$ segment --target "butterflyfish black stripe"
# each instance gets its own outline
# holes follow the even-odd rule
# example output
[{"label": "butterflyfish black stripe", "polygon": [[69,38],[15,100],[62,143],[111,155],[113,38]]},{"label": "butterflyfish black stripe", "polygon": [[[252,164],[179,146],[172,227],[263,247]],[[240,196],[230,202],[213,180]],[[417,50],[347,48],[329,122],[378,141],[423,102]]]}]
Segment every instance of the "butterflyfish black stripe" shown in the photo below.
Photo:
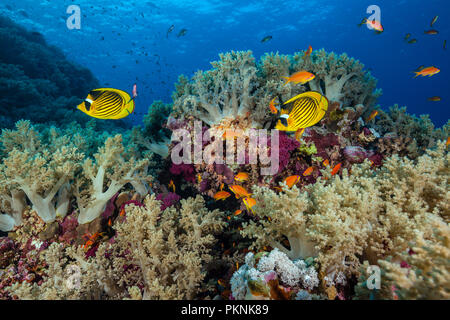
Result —
[{"label": "butterflyfish black stripe", "polygon": [[110,115],[114,115],[120,113],[122,109],[121,106],[122,105],[118,105],[114,106],[103,109],[99,112],[96,113],[99,115],[103,115],[105,116]]},{"label": "butterflyfish black stripe", "polygon": [[299,126],[304,127],[308,127],[313,123],[315,119],[317,114],[316,112],[312,112],[310,115],[301,122],[300,121]]},{"label": "butterflyfish black stripe", "polygon": [[315,105],[310,105],[312,106],[308,109],[308,113],[305,113],[303,118],[299,122],[299,124],[303,125],[304,124],[309,123],[309,121],[311,121],[313,117],[315,117],[317,113],[316,114],[317,109]]},{"label": "butterflyfish black stripe", "polygon": [[121,98],[117,96],[113,96],[112,98],[108,98],[107,100],[103,101],[102,105],[107,105],[120,103],[121,99]]},{"label": "butterflyfish black stripe", "polygon": [[302,101],[304,102],[299,102],[295,108],[294,107],[293,117],[296,119],[300,117],[304,114],[308,107],[308,105],[307,101]]},{"label": "butterflyfish black stripe", "polygon": [[121,109],[121,105],[107,105],[109,106],[105,106],[100,109],[96,110],[96,113],[99,114],[105,114],[111,112],[113,111],[111,110]]},{"label": "butterflyfish black stripe", "polygon": [[108,93],[106,94],[105,95],[101,97],[99,101],[102,103],[108,102],[112,100],[114,100],[118,98],[119,98],[121,97],[115,94]]},{"label": "butterflyfish black stripe", "polygon": [[298,125],[302,126],[302,127],[310,123],[310,121],[314,119],[317,114],[317,109],[315,105],[311,105],[311,106],[308,111],[308,113],[306,113],[301,121],[299,121]]},{"label": "butterflyfish black stripe", "polygon": [[107,103],[101,104],[97,110],[100,112],[106,109],[114,108],[118,106],[119,107],[121,107],[123,105],[121,100],[119,99],[114,99],[116,100]]},{"label": "butterflyfish black stripe", "polygon": [[296,121],[299,121],[305,117],[311,112],[314,107],[314,106],[310,101],[306,101],[304,102],[302,107],[298,109],[298,111],[293,114],[295,114],[294,119],[296,119]]}]

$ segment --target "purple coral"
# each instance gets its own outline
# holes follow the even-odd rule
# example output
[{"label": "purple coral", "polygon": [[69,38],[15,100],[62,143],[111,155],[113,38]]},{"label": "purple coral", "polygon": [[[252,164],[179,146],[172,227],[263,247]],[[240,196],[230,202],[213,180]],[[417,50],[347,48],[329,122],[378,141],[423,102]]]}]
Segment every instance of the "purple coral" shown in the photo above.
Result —
[{"label": "purple coral", "polygon": [[234,174],[232,170],[227,166],[223,164],[215,164],[215,167],[216,173],[225,177],[224,181],[226,184],[230,184],[233,183],[234,179]]},{"label": "purple coral", "polygon": [[194,183],[195,181],[194,166],[191,164],[176,164],[172,163],[172,165],[170,168],[170,173],[174,175],[182,175],[185,180],[189,182]]},{"label": "purple coral", "polygon": [[75,212],[65,217],[63,221],[60,224],[61,235],[59,236],[59,240],[63,242],[70,243],[76,238],[77,238],[77,233],[78,221],[77,216]]},{"label": "purple coral", "polygon": [[180,201],[181,197],[175,193],[170,192],[166,194],[159,194],[156,196],[156,200],[162,201],[162,203],[160,207],[161,211],[163,211],[167,208],[172,206],[176,203]]},{"label": "purple coral", "polygon": [[[278,173],[282,172],[287,166],[289,163],[291,155],[291,152],[297,148],[300,147],[300,143],[296,140],[294,138],[290,138],[286,133],[282,132],[280,132],[279,137],[279,168]],[[269,138],[269,146],[271,146],[272,140],[271,142],[271,138]]]},{"label": "purple coral", "polygon": [[343,152],[345,159],[351,163],[359,163],[363,162],[366,158],[370,158],[374,153],[375,152],[369,150],[365,150],[364,148],[357,146],[348,146],[344,148]]}]

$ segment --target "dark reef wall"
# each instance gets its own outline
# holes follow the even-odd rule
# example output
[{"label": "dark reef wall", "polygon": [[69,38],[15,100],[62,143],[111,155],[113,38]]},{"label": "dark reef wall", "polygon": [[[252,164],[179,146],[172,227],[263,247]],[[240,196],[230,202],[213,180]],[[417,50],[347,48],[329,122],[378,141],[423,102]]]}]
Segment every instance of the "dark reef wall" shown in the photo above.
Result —
[{"label": "dark reef wall", "polygon": [[48,45],[42,35],[37,32],[28,31],[8,18],[0,16],[0,41],[1,45],[0,56],[0,127],[13,127],[15,122],[20,119],[29,119],[35,122],[47,122],[61,123],[65,122],[64,118],[74,120],[80,119],[83,123],[88,119],[74,108],[90,90],[98,86],[98,81],[88,69],[67,61],[62,51],[56,47]]}]

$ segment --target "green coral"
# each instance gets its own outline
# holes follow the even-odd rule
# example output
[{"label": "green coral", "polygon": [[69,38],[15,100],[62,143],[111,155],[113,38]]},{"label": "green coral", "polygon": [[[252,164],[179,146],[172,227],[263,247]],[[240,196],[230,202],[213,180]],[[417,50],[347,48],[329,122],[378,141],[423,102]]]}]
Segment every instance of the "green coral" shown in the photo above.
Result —
[{"label": "green coral", "polygon": [[298,149],[300,152],[309,156],[311,156],[317,153],[317,149],[314,143],[312,142],[307,144],[306,143],[302,144],[301,145]]}]

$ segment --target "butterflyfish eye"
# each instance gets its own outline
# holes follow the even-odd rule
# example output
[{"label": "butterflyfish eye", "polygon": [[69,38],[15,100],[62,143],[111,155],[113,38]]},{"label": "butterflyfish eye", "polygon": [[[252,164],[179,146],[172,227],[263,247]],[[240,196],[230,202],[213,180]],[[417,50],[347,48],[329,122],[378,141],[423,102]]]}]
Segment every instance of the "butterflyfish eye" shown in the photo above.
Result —
[{"label": "butterflyfish eye", "polygon": [[88,99],[85,99],[84,103],[87,111],[89,111],[92,103],[92,101]]}]

